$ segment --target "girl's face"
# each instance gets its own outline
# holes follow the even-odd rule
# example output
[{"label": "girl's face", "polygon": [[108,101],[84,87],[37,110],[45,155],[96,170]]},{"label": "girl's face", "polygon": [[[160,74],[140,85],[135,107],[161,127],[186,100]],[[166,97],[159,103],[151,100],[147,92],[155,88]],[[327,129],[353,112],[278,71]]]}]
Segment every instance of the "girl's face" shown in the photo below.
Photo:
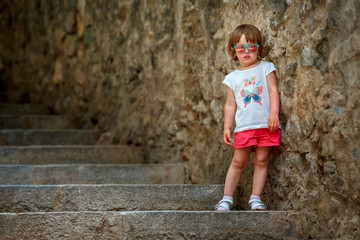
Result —
[{"label": "girl's face", "polygon": [[[237,57],[240,62],[241,68],[250,68],[257,64],[258,62],[258,51],[257,51],[259,48],[260,47],[252,45],[254,46],[249,46],[245,47],[245,51],[243,52],[242,53],[243,46],[240,46],[241,50],[238,48],[240,50],[236,50],[235,53]],[[236,45],[246,45],[255,44],[257,43],[249,42],[247,41],[245,35],[242,35],[239,41]]]}]

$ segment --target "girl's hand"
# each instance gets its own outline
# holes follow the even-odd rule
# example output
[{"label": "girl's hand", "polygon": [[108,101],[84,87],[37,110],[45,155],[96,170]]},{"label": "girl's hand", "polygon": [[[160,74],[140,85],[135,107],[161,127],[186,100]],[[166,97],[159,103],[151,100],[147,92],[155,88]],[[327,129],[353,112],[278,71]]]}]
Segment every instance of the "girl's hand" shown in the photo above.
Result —
[{"label": "girl's hand", "polygon": [[230,143],[231,139],[231,133],[230,129],[226,129],[224,130],[223,139],[225,144],[229,146],[232,146],[232,143]]},{"label": "girl's hand", "polygon": [[279,128],[279,118],[277,114],[271,113],[270,114],[268,120],[268,128],[270,132],[274,132],[278,130]]}]

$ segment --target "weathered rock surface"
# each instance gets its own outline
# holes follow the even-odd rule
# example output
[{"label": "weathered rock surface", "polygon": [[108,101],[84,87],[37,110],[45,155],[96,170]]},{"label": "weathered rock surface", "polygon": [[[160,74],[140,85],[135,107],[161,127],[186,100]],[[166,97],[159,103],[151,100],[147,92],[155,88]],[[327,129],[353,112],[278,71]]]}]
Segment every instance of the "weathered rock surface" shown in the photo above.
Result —
[{"label": "weathered rock surface", "polygon": [[[137,210],[141,211],[158,210],[203,210],[213,210],[223,191],[223,185],[191,185],[187,184],[177,185],[142,185],[128,184],[124,185],[108,184],[94,185],[46,185],[36,186],[32,185],[28,186],[13,186],[0,185],[0,212],[46,212],[91,211],[130,211]],[[236,209],[236,198],[234,209]]]},{"label": "weathered rock surface", "polygon": [[66,130],[49,129],[41,130],[35,130],[11,129],[9,130],[0,130],[0,145],[5,146],[20,146],[43,145],[94,145],[97,141],[101,133],[96,131],[90,130]]},{"label": "weathered rock surface", "polygon": [[20,103],[24,104],[25,103],[29,103],[29,96],[28,94],[24,94],[18,91],[9,91],[1,92],[4,91],[6,87],[4,86],[2,86],[6,84],[1,82],[2,85],[1,86],[3,89],[1,89],[0,94],[0,102],[5,103],[14,103],[12,104]]},{"label": "weathered rock surface", "polygon": [[69,165],[63,164],[57,165],[0,165],[0,185],[42,185],[65,184],[152,184],[182,184],[186,183],[186,169],[184,165],[180,164],[157,164],[135,165],[117,165],[107,164],[103,165],[93,164],[83,164],[79,165],[71,164]]},{"label": "weathered rock surface", "polygon": [[117,164],[136,164],[145,163],[145,157],[143,152],[139,148],[131,146],[113,145],[97,145],[93,146],[89,145],[67,145],[59,146],[55,145],[51,146],[48,145],[44,146],[0,146],[0,165],[13,165],[17,164],[24,165],[58,164],[70,164],[91,163],[104,164],[108,163]]},{"label": "weathered rock surface", "polygon": [[4,104],[0,103],[0,113],[3,114],[11,114],[15,115],[20,114],[39,114],[37,115],[46,114],[50,114],[51,112],[51,110],[47,107],[43,105],[37,104]]},{"label": "weathered rock surface", "polygon": [[[271,209],[302,211],[298,223],[303,237],[320,239],[355,238],[360,235],[360,132],[360,91],[359,87],[360,39],[360,2],[356,0],[340,1],[296,1],[292,0],[268,1],[87,1],[1,1],[0,6],[0,68],[1,86],[30,93],[29,99],[35,103],[45,103],[57,113],[75,117],[79,126],[92,127],[110,132],[101,139],[105,142],[140,145],[147,150],[147,157],[151,163],[187,161],[191,168],[191,181],[195,183],[223,183],[233,151],[222,144],[224,89],[221,84],[224,76],[236,67],[226,52],[226,43],[230,32],[241,23],[256,24],[261,30],[270,49],[267,59],[275,63],[281,99],[281,122],[283,129],[282,148],[274,152],[269,171],[269,180],[263,196]],[[239,200],[245,206],[251,191],[251,165],[242,178],[243,197]]]},{"label": "weathered rock surface", "polygon": [[[295,226],[290,222],[292,213],[276,212],[248,212],[244,211],[240,212],[235,211],[228,213],[221,212],[193,211],[136,211],[132,212],[87,212],[49,213],[24,213],[20,214],[8,213],[0,213],[0,235],[6,239],[120,239],[220,239],[294,239],[298,239]],[[224,235],[224,229],[228,230]]]},{"label": "weathered rock surface", "polygon": [[54,115],[50,116],[44,115],[25,115],[21,116],[15,115],[0,115],[0,129],[57,129],[66,129],[72,127],[71,120],[70,122],[66,116],[58,116]]}]

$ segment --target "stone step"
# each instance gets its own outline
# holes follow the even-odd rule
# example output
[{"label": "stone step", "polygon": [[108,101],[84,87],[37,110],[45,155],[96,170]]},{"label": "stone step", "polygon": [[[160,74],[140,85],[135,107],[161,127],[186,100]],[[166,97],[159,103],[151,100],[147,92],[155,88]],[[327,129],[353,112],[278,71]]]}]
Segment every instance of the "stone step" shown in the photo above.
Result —
[{"label": "stone step", "polygon": [[0,115],[0,129],[71,129],[73,125],[69,119],[65,116],[49,115]]},{"label": "stone step", "polygon": [[47,107],[39,104],[0,104],[0,114],[4,114],[19,115],[25,114],[32,115],[30,114],[37,115],[42,115],[51,114],[51,110]]},{"label": "stone step", "polygon": [[126,145],[86,145],[82,146],[65,145],[63,146],[0,146],[0,165],[13,165],[18,164],[25,165],[60,164],[117,164],[137,164],[144,163],[145,159],[144,153],[140,148]]},{"label": "stone step", "polygon": [[185,166],[181,164],[153,164],[115,165],[111,164],[99,165],[92,164],[84,165],[78,165],[73,164],[69,165],[0,165],[0,185],[44,185],[67,184],[184,184],[186,179]]},{"label": "stone step", "polygon": [[235,211],[227,212],[205,211],[130,211],[126,212],[65,212],[43,213],[0,213],[0,235],[5,239],[214,239],[218,240],[227,239],[255,239],[259,240],[266,239],[299,239],[294,222],[295,217],[294,213],[278,211]]},{"label": "stone step", "polygon": [[[32,185],[26,186],[19,186],[9,185],[0,186],[0,212],[49,212],[80,211],[106,211],[155,210],[214,210],[214,206],[221,198],[223,194],[224,185],[192,185],[188,184],[176,185],[115,185],[60,185],[36,186]],[[233,201],[237,203],[237,196]]]},{"label": "stone step", "polygon": [[14,130],[0,130],[0,145],[5,146],[10,146],[8,145],[17,146],[42,145],[94,145],[102,132],[90,130],[80,130],[76,129],[70,130],[22,130],[16,129]]},{"label": "stone step", "polygon": [[29,101],[29,96],[20,92],[10,91],[6,92],[0,92],[0,102],[3,103],[22,103],[26,101]]}]

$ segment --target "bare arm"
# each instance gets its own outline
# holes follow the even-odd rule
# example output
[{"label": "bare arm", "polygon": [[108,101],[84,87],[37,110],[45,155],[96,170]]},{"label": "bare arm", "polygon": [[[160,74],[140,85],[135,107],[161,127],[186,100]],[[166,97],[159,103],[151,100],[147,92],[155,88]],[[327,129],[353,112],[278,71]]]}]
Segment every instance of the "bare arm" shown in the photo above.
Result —
[{"label": "bare arm", "polygon": [[232,146],[232,143],[230,143],[231,139],[231,130],[233,123],[236,111],[237,106],[236,104],[236,100],[233,92],[228,86],[226,87],[227,91],[227,98],[225,106],[224,121],[224,128],[223,139],[225,144],[231,146]]},{"label": "bare arm", "polygon": [[268,120],[268,128],[270,132],[278,131],[279,127],[279,113],[280,99],[277,84],[277,80],[276,75],[274,70],[273,72],[272,72],[266,76],[268,86],[270,102],[270,114]]}]

